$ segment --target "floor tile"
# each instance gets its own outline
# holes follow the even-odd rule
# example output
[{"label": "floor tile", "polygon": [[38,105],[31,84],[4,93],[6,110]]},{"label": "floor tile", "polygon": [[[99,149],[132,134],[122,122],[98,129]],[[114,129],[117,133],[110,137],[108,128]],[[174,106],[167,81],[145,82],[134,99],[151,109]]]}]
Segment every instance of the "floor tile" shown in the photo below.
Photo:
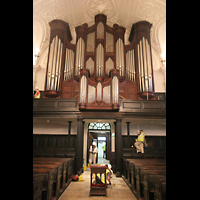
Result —
[{"label": "floor tile", "polygon": [[[84,181],[72,182],[70,184],[63,193],[58,200],[79,200],[77,199],[84,200],[106,200],[104,199],[111,200],[115,200],[119,199],[128,200],[137,200],[129,188],[121,177],[116,177],[114,173],[112,176],[111,181],[111,185],[108,185],[107,192],[107,197],[103,196],[93,196],[89,197],[90,183],[90,172],[88,167],[86,171],[82,174],[82,179],[83,177]],[[101,164],[106,161],[104,160],[99,159],[99,162],[97,162]]]}]

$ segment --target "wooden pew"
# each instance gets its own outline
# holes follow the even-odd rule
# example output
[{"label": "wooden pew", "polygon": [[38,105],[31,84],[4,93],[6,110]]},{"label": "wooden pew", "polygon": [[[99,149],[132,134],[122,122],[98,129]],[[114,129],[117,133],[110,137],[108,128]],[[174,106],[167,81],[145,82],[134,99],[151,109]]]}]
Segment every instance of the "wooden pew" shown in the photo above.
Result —
[{"label": "wooden pew", "polygon": [[53,184],[54,177],[55,171],[55,169],[47,169],[33,168],[33,175],[43,175],[42,193],[43,199],[48,200],[52,200]]},{"label": "wooden pew", "polygon": [[43,180],[43,176],[41,175],[33,175],[33,200],[42,200],[42,192]]},{"label": "wooden pew", "polygon": [[140,198],[142,197],[143,187],[142,188],[143,184],[144,174],[144,170],[157,171],[158,173],[161,169],[162,173],[166,173],[166,166],[161,166],[163,165],[167,165],[164,163],[152,163],[152,164],[147,166],[145,165],[135,165],[135,169],[134,174],[135,172],[134,180],[135,178],[136,187],[134,191],[135,195],[136,195]]},{"label": "wooden pew", "polygon": [[[152,200],[153,198],[153,182],[152,178],[156,175],[164,175],[165,177],[166,173],[166,168],[163,168],[159,167],[154,169],[148,168],[142,169],[140,170],[142,175],[140,176],[144,178],[142,179],[141,177],[140,181],[140,191],[139,196],[141,197],[143,196],[142,193],[142,191],[144,195],[144,199],[146,200],[150,200],[150,196]],[[142,188],[141,186],[142,184],[143,186]]]},{"label": "wooden pew", "polygon": [[[128,183],[129,187],[130,187],[134,190],[136,187],[135,183],[134,185],[135,171],[135,167],[136,163],[138,165],[152,165],[154,163],[164,163],[167,161],[164,159],[127,159],[126,166],[126,170],[127,178],[126,182]],[[136,181],[135,182],[136,184]]]},{"label": "wooden pew", "polygon": [[[123,177],[130,188],[137,198],[140,199],[143,197],[143,192],[147,192],[145,191],[143,191],[143,180],[142,171],[140,171],[140,169],[153,170],[159,172],[158,170],[162,170],[162,173],[166,173],[166,159],[126,159],[127,180],[125,177]],[[145,197],[147,196],[145,193]],[[145,189],[147,189],[146,187]]]},{"label": "wooden pew", "polygon": [[63,162],[63,169],[62,184],[62,188],[68,187],[66,186],[70,183],[72,175],[73,175],[74,171],[74,159],[76,158],[58,158],[42,157],[33,157],[33,160],[36,161],[36,160],[39,161],[50,161],[59,162]]},{"label": "wooden pew", "polygon": [[153,177],[153,181],[154,195],[154,199],[159,200],[166,200],[166,176],[157,175]]},{"label": "wooden pew", "polygon": [[54,187],[55,192],[54,196],[57,197],[59,196],[61,187],[62,181],[61,183],[61,178],[63,174],[62,175],[63,171],[63,163],[58,162],[46,163],[44,165],[43,161],[34,161],[33,164],[33,168],[38,168],[51,169],[55,169],[54,179],[54,183],[55,187]]}]

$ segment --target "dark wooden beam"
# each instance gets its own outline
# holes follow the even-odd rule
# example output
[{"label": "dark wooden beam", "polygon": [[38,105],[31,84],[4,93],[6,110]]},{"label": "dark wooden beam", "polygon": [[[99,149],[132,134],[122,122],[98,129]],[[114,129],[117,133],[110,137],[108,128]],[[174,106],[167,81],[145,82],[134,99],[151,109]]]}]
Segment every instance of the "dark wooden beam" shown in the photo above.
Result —
[{"label": "dark wooden beam", "polygon": [[122,120],[121,118],[117,118],[116,121],[116,134],[115,132],[116,136],[116,152],[117,164],[116,177],[121,177],[122,161],[121,163],[122,155],[122,133],[121,124]]}]

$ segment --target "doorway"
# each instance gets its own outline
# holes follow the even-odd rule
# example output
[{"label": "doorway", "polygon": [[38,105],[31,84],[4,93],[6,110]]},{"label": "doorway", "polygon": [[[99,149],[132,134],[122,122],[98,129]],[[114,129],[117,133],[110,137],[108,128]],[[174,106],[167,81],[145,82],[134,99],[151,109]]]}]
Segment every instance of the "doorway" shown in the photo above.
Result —
[{"label": "doorway", "polygon": [[[89,151],[90,147],[92,144],[94,142],[98,149],[98,155],[97,153],[96,163],[99,164],[109,164],[110,162],[111,141],[111,127],[110,123],[89,123],[88,126],[88,132],[87,151],[87,163],[89,163]],[[103,148],[105,144],[105,152],[104,154]]]}]

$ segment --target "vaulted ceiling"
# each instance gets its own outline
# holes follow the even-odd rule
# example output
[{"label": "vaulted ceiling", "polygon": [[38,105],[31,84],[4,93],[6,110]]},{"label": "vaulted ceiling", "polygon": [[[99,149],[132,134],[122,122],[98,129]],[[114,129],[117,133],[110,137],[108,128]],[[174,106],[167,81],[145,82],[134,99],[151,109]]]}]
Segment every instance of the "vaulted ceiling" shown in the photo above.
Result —
[{"label": "vaulted ceiling", "polygon": [[94,24],[94,15],[101,13],[107,15],[107,24],[112,27],[114,23],[116,23],[126,28],[125,39],[125,44],[129,43],[128,39],[133,22],[134,23],[144,20],[148,21],[152,23],[151,34],[151,39],[154,69],[159,70],[163,65],[161,61],[163,59],[162,54],[165,58],[166,46],[166,0],[33,0],[33,55],[38,53],[39,57],[37,62],[42,68],[46,68],[47,59],[49,42],[50,36],[50,31],[49,22],[55,19],[60,19],[64,21],[69,23],[70,28],[73,40],[70,42],[74,44],[76,40],[75,27],[84,23],[88,23],[88,27]]}]

